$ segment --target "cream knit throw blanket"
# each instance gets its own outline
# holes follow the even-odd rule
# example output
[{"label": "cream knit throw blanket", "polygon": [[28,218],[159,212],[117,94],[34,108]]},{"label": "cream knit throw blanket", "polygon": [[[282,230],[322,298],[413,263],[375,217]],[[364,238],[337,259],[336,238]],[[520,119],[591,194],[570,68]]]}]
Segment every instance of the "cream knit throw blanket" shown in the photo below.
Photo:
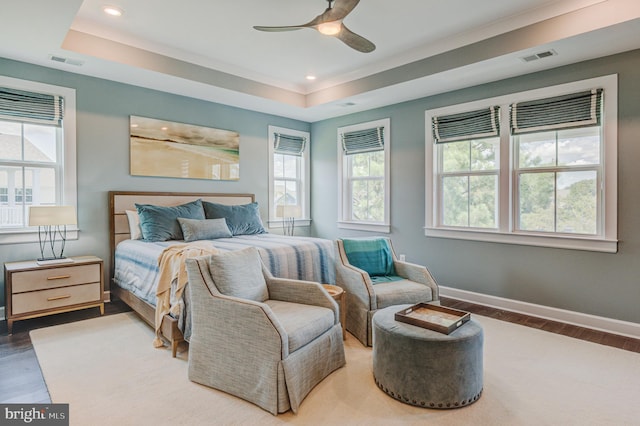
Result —
[{"label": "cream knit throw blanket", "polygon": [[[156,348],[164,346],[161,337],[161,326],[164,315],[169,313],[178,314],[172,310],[171,301],[171,283],[176,280],[175,300],[180,300],[188,280],[185,263],[187,258],[214,254],[219,251],[211,246],[210,242],[204,241],[197,241],[192,243],[178,244],[170,246],[163,250],[158,259],[159,265],[159,270],[158,285],[156,293],[157,298],[155,316],[155,330],[156,336],[153,343]],[[174,311],[178,305],[173,307]]]}]

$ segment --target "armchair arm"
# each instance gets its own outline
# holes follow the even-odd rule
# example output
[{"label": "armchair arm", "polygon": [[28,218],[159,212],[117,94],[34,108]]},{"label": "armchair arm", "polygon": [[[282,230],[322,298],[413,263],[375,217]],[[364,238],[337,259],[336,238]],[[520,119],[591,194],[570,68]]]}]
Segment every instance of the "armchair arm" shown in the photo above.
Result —
[{"label": "armchair arm", "polygon": [[439,301],[439,287],[432,275],[425,266],[419,265],[397,260],[394,260],[394,267],[398,275],[406,279],[423,284],[431,288],[432,292],[433,301]]},{"label": "armchair arm", "polygon": [[365,271],[350,264],[341,241],[336,240],[338,260],[336,260],[336,284],[345,289],[349,297],[356,297],[364,306],[368,306],[371,311],[377,304],[376,295],[369,274]]},{"label": "armchair arm", "polygon": [[[209,329],[210,337],[224,347],[229,354],[245,351],[249,348],[253,351],[260,352],[265,359],[285,359],[289,354],[288,336],[267,304],[239,298],[221,295],[209,300],[203,313],[207,319],[205,327]],[[196,328],[194,324],[191,338],[196,338]],[[232,323],[228,320],[233,317]]]},{"label": "armchair arm", "polygon": [[[187,262],[189,277],[192,330],[191,340],[195,339],[208,345],[217,352],[232,354],[252,348],[251,353],[266,357],[270,356],[279,359],[283,359],[288,356],[288,335],[276,318],[269,306],[262,303],[230,296],[223,295],[217,291],[206,270],[206,262],[196,259]],[[233,317],[233,324],[228,320]]]},{"label": "armchair arm", "polygon": [[339,308],[337,304],[333,299],[320,284],[316,282],[288,279],[272,277],[265,277],[266,279],[270,299],[302,304],[313,305],[329,308],[334,312],[335,323],[339,323]]}]

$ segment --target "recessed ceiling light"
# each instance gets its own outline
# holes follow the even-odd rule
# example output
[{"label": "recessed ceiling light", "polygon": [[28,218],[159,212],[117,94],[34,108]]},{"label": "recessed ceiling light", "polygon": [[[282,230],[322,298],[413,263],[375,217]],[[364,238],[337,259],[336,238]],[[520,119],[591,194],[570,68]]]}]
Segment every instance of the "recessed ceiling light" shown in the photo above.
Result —
[{"label": "recessed ceiling light", "polygon": [[123,15],[124,11],[120,7],[114,6],[108,5],[110,6],[104,6],[103,8],[103,12],[111,16],[113,16],[118,17]]},{"label": "recessed ceiling light", "polygon": [[314,75],[307,75],[305,78],[308,80],[312,81],[316,79],[316,76]]}]

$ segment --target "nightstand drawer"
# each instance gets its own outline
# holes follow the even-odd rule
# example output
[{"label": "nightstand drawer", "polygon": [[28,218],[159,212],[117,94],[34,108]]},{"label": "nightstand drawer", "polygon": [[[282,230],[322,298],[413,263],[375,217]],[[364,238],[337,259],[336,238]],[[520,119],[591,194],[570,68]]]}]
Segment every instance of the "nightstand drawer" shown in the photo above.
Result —
[{"label": "nightstand drawer", "polygon": [[101,281],[100,270],[100,264],[79,265],[73,265],[57,268],[41,269],[17,272],[12,274],[12,292],[13,294],[31,291],[48,289],[79,284],[91,283]]},{"label": "nightstand drawer", "polygon": [[32,312],[91,302],[100,302],[101,298],[101,282],[86,284],[24,293],[14,294],[12,300],[12,314],[17,315]]}]

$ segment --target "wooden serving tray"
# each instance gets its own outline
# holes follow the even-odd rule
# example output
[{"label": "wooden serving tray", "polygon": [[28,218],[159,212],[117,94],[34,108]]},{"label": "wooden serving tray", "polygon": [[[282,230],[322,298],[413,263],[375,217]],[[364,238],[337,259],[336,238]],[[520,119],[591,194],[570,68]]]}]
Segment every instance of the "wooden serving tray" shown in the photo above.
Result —
[{"label": "wooden serving tray", "polygon": [[395,313],[395,320],[417,326],[433,330],[445,334],[449,334],[470,320],[471,314],[470,313],[427,303],[419,303]]}]

